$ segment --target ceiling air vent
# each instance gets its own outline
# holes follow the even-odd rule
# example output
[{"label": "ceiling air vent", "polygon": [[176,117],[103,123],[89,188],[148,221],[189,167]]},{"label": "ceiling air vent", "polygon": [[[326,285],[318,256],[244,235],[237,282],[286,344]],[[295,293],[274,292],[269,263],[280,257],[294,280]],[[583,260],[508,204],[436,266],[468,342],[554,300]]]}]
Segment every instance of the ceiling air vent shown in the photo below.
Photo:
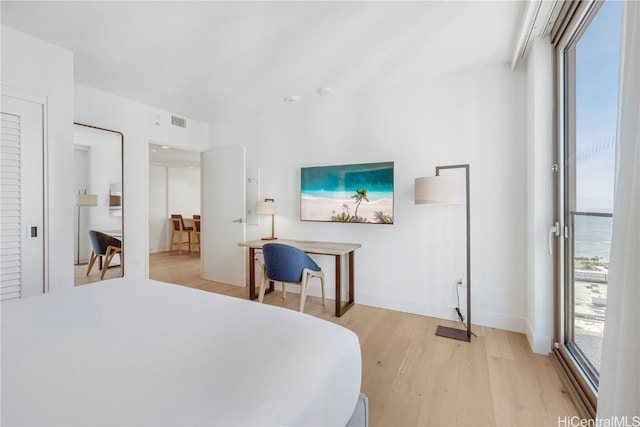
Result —
[{"label": "ceiling air vent", "polygon": [[171,118],[171,124],[178,127],[184,128],[188,127],[186,125],[186,119],[178,116],[172,115]]}]

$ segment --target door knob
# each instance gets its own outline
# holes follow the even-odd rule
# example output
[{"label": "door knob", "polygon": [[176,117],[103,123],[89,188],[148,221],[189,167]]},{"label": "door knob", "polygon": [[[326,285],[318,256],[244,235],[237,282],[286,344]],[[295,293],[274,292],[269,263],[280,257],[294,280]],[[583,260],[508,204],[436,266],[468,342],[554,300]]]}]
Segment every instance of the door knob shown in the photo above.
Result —
[{"label": "door knob", "polygon": [[243,223],[244,221],[244,219],[243,218],[239,218],[232,221],[235,223]]}]

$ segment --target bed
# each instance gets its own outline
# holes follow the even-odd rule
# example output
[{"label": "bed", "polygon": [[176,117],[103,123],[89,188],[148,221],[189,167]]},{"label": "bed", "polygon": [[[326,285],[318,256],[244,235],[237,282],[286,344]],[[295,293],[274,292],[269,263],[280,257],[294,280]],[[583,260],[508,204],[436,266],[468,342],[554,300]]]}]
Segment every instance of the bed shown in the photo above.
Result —
[{"label": "bed", "polygon": [[29,298],[2,303],[2,386],[1,425],[154,425],[244,425],[249,426],[346,425],[358,400],[361,378],[361,354],[357,336],[341,326],[293,311],[161,282],[117,279]]}]

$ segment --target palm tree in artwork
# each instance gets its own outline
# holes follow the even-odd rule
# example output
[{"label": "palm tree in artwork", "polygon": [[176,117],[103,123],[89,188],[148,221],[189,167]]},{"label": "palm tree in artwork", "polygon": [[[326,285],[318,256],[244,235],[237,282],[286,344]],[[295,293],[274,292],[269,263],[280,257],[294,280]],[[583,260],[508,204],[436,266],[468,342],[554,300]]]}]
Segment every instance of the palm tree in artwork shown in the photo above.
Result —
[{"label": "palm tree in artwork", "polygon": [[355,209],[354,216],[357,220],[357,215],[358,209],[363,199],[369,202],[369,201],[367,197],[367,190],[365,189],[356,189],[356,194],[352,196],[351,197],[355,199],[356,203],[356,207]]}]

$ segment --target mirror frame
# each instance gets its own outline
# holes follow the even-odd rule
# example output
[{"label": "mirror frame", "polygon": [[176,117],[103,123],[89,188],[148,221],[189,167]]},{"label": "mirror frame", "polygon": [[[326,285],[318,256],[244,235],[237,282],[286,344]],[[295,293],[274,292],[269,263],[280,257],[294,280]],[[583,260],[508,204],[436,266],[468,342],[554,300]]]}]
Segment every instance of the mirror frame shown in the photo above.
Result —
[{"label": "mirror frame", "polygon": [[125,223],[124,219],[125,210],[124,195],[125,191],[124,174],[124,135],[122,132],[77,122],[73,122],[73,125],[81,126],[102,131],[110,132],[120,136],[120,157],[121,169],[120,173],[121,191],[121,208],[122,216],[121,214],[122,254],[120,257],[121,269],[121,277],[125,277],[125,267],[124,256],[126,243],[124,238],[125,234]]}]

